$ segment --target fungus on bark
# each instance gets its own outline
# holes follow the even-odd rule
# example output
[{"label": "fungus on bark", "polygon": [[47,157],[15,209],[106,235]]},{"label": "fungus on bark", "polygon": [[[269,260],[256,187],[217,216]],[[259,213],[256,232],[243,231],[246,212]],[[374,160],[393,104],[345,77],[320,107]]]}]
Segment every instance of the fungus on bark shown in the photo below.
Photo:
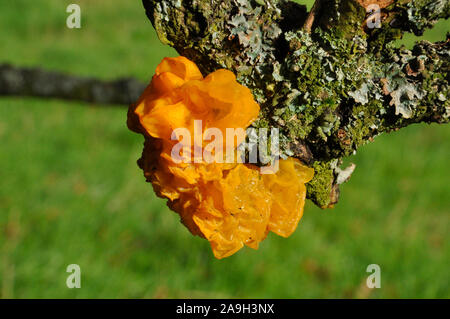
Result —
[{"label": "fungus on bark", "polygon": [[[258,117],[259,109],[249,89],[237,83],[234,73],[227,70],[217,70],[204,78],[194,63],[183,57],[165,58],[157,68],[150,84],[136,104],[130,107],[128,115],[128,125],[133,131],[143,134],[145,138],[145,147],[139,163],[148,181],[152,184],[157,195],[167,199],[169,207],[179,214],[184,225],[194,234],[206,238],[210,243],[216,258],[231,256],[245,245],[255,249],[270,231],[286,238],[293,233],[302,215],[306,196],[305,184],[312,179],[314,171],[293,158],[279,160],[279,170],[261,176],[259,166],[237,162],[238,147],[246,136],[219,141],[220,147],[209,150],[214,161],[206,161],[203,157],[207,148],[203,138],[196,140],[196,135],[203,137],[207,128],[214,128],[224,132],[228,128],[246,128]],[[206,123],[201,132],[196,132],[195,123],[200,120]],[[222,161],[230,149],[237,154],[229,161]],[[176,144],[181,144],[182,155],[172,153]],[[188,134],[181,136],[176,133],[178,128],[185,128]],[[192,157],[198,149],[202,150],[201,159]]]}]

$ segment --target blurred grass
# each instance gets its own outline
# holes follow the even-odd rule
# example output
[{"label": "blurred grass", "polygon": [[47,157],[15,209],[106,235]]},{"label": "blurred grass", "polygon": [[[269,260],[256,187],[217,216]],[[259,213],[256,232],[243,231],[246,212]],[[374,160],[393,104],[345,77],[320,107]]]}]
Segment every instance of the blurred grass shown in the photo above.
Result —
[{"label": "blurred grass", "polygon": [[[126,130],[126,109],[92,107],[86,104],[22,98],[1,98],[0,104],[0,297],[5,298],[165,298],[169,297],[296,298],[384,297],[450,298],[448,267],[450,263],[449,230],[450,194],[448,161],[450,157],[449,126],[415,125],[393,134],[378,137],[374,143],[364,146],[357,155],[348,160],[357,163],[357,168],[350,182],[342,187],[341,201],[335,209],[323,211],[308,203],[297,231],[288,240],[270,234],[257,251],[246,248],[226,260],[214,260],[207,241],[190,235],[178,220],[178,216],[167,209],[164,200],[157,199],[135,163],[142,149],[143,138]],[[38,1],[17,0],[0,2],[1,61],[105,78],[132,75],[148,81],[161,57],[175,55],[174,51],[160,44],[138,1],[129,2],[114,0],[78,1],[82,8],[82,30],[70,30],[65,27],[66,6],[73,1],[52,0]],[[380,264],[382,272],[382,289],[366,289],[366,266],[373,263]],[[80,264],[82,272],[82,289],[66,288],[66,266],[73,263]],[[428,36],[436,40],[449,30],[448,22],[442,22]]]}]

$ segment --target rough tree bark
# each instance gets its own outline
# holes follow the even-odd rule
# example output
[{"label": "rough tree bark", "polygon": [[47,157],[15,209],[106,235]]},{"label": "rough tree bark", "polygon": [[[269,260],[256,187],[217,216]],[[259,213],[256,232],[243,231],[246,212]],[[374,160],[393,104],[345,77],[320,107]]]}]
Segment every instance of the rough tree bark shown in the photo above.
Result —
[{"label": "rough tree bark", "polygon": [[[236,74],[239,82],[250,88],[261,107],[260,118],[252,125],[256,128],[276,127],[280,129],[280,151],[282,156],[296,156],[315,169],[315,178],[308,185],[308,197],[321,208],[331,207],[337,202],[339,194],[338,185],[349,178],[354,168],[340,169],[341,158],[353,154],[362,144],[373,140],[374,136],[420,122],[448,123],[450,114],[448,77],[449,73],[450,39],[439,43],[419,42],[410,50],[394,47],[393,41],[401,37],[404,32],[412,32],[419,35],[439,19],[450,17],[450,5],[448,0],[317,0],[311,12],[307,12],[306,7],[286,0],[143,0],[146,12],[162,42],[173,47],[181,54],[196,62],[204,75],[222,67],[231,70]],[[367,28],[367,19],[373,19],[365,10],[371,4],[378,4],[381,9],[381,28]]]}]

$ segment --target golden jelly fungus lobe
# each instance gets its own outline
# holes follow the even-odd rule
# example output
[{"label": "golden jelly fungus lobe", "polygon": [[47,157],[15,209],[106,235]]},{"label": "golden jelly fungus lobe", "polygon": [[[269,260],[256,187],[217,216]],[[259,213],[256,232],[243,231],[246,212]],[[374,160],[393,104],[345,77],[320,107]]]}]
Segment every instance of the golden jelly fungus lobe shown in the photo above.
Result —
[{"label": "golden jelly fungus lobe", "polygon": [[[305,184],[313,178],[314,171],[294,158],[279,161],[279,170],[270,174],[260,174],[260,168],[254,165],[241,163],[195,162],[178,162],[173,160],[171,150],[179,141],[177,136],[172,140],[173,132],[180,128],[186,128],[194,137],[195,129],[195,121],[201,120],[203,124],[201,135],[209,128],[217,128],[223,132],[228,128],[245,130],[257,117],[259,112],[259,105],[255,102],[251,91],[237,82],[234,74],[227,70],[218,70],[204,77],[194,63],[184,57],[164,58],[158,66],[151,82],[135,105],[131,106],[128,113],[128,125],[130,129],[144,135],[145,141],[142,157],[138,162],[146,177],[147,181],[151,182],[156,193],[160,197],[168,199],[168,206],[180,215],[181,221],[193,234],[206,238],[210,242],[215,258],[223,258],[232,255],[245,245],[255,249],[270,231],[284,237],[291,235],[295,230],[302,215],[306,196]],[[223,146],[236,148],[245,139],[245,134],[230,143],[226,138],[223,142]],[[193,147],[199,146],[194,143],[185,143],[191,148],[189,153],[194,153]]]}]

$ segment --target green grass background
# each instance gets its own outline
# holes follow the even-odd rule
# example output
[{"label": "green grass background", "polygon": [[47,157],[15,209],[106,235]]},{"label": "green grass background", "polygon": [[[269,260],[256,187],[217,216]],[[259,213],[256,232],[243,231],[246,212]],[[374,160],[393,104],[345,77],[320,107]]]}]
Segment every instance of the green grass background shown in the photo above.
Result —
[{"label": "green grass background", "polygon": [[[361,148],[358,154],[349,160],[358,165],[350,182],[342,187],[341,201],[334,210],[321,210],[309,203],[297,230],[288,240],[270,234],[257,251],[245,248],[232,257],[222,260],[214,259],[207,241],[190,235],[180,223],[178,216],[165,207],[165,200],[157,199],[135,163],[142,149],[143,138],[126,130],[126,108],[101,107],[55,100],[23,98],[0,98],[0,297],[5,298],[167,298],[175,297],[210,298],[403,298],[449,298],[450,230],[449,142],[450,126],[415,125],[393,134],[378,137],[375,142]],[[0,60],[23,66],[37,66],[107,79],[131,75],[148,81],[161,58],[177,54],[160,43],[139,1],[101,0],[90,1],[42,0],[0,1]],[[66,6],[73,1],[82,6],[82,28],[77,31],[65,28]],[[81,265],[82,289],[67,289],[66,284],[66,266],[73,263]],[[381,268],[381,289],[366,288],[366,266],[377,263]],[[432,40],[443,39],[450,23],[444,21],[424,36]],[[406,41],[409,46],[414,37],[410,35]]]}]

